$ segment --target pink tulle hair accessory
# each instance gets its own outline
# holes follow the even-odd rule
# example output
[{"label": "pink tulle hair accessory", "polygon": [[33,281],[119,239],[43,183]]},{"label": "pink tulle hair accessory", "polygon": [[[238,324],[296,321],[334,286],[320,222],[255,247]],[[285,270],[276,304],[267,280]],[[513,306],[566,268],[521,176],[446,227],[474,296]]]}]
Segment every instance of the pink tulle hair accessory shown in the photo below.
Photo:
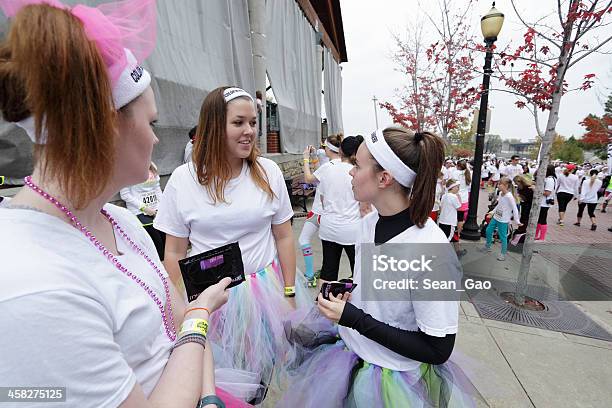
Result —
[{"label": "pink tulle hair accessory", "polygon": [[91,7],[83,5],[67,6],[57,0],[0,0],[0,8],[9,19],[14,16],[24,7],[35,4],[47,4],[51,6],[68,10],[83,23],[86,34],[89,39],[95,42],[107,66],[112,83],[115,84],[124,70],[128,67],[129,62],[124,49],[129,49],[136,59],[136,63],[141,63],[154,51],[156,40],[156,0],[123,0],[102,4],[96,7]]}]

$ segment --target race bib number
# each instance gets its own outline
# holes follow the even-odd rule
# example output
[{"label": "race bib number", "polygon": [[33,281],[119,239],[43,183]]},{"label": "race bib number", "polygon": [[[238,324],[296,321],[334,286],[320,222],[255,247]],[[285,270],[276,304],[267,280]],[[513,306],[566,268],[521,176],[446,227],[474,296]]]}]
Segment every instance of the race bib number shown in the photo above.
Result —
[{"label": "race bib number", "polygon": [[156,209],[158,204],[158,198],[156,193],[155,192],[151,192],[149,193],[144,194],[141,198],[143,204],[148,207],[154,209]]}]

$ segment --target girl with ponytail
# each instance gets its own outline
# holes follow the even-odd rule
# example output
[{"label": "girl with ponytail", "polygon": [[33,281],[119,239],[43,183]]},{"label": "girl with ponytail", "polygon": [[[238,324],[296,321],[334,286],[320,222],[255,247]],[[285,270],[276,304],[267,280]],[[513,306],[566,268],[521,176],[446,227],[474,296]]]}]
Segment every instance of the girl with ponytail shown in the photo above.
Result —
[{"label": "girl with ponytail", "polygon": [[597,227],[595,216],[595,210],[598,200],[597,192],[602,187],[602,180],[597,177],[598,171],[594,169],[590,171],[590,177],[583,180],[578,199],[578,206],[577,221],[574,225],[579,227],[586,206],[591,222],[591,230],[595,231]]},{"label": "girl with ponytail", "polygon": [[[301,406],[395,407],[402,406],[471,406],[476,392],[460,369],[448,360],[453,349],[458,325],[458,301],[433,301],[413,302],[413,293],[404,295],[390,307],[383,299],[370,298],[365,290],[371,270],[370,261],[361,259],[371,247],[389,243],[405,245],[406,250],[413,249],[417,243],[444,248],[449,257],[441,257],[446,267],[461,267],[446,236],[429,216],[433,205],[438,174],[444,159],[444,141],[430,132],[418,133],[394,127],[377,131],[366,137],[357,152],[355,165],[350,172],[355,199],[361,202],[370,202],[378,210],[365,216],[361,221],[356,250],[354,281],[357,285],[351,296],[346,293],[339,296],[329,295],[329,300],[318,294],[318,312],[338,326],[327,327],[314,317],[297,322],[287,331],[289,339],[294,339],[299,352],[293,379],[278,406],[292,406],[298,401]],[[317,393],[311,392],[312,384],[316,384]]]},{"label": "girl with ponytail", "polygon": [[156,3],[152,0],[138,0],[109,3],[96,8],[80,5],[68,7],[55,0],[0,0],[0,10],[12,20],[6,39],[0,43],[0,110],[4,119],[22,127],[34,144],[35,163],[32,175],[25,178],[25,186],[5,208],[0,208],[0,244],[3,267],[0,276],[0,312],[4,318],[0,345],[0,375],[26,387],[50,383],[67,387],[69,407],[194,407],[204,395],[207,408],[221,403],[216,391],[228,402],[238,401],[216,389],[212,353],[206,342],[206,321],[213,312],[227,301],[229,278],[207,289],[187,306],[170,281],[151,240],[135,216],[125,209],[107,203],[121,188],[146,181],[153,147],[158,141],[152,129],[158,117],[149,73],[139,65],[155,47]]}]

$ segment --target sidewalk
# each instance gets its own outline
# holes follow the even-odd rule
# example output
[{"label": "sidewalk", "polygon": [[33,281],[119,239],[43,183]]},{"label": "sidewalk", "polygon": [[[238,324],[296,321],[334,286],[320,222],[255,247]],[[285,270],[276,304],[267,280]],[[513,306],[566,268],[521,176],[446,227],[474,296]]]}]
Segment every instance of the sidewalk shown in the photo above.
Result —
[{"label": "sidewalk", "polygon": [[[452,359],[459,363],[487,402],[492,407],[608,407],[612,398],[612,343],[594,339],[481,318],[472,304],[462,300],[459,319],[460,326]],[[547,241],[551,243],[595,244],[611,244],[612,233],[606,230],[612,223],[612,214],[596,214],[599,226],[596,232],[589,231],[590,222],[583,218],[583,226],[579,228],[571,225],[575,221],[576,201],[569,204],[566,216],[566,227],[556,226],[557,212],[556,208],[550,210]],[[612,299],[608,301],[572,302],[583,312],[601,326],[612,333]],[[595,256],[594,275],[611,279],[612,263],[610,259]],[[516,272],[520,263],[520,254],[510,253],[505,263],[491,264]],[[315,236],[312,241],[315,269],[320,268],[322,256],[320,241]],[[296,243],[305,218],[297,218],[293,226]],[[341,277],[348,277],[350,271],[348,262],[344,256],[341,262]],[[479,215],[486,207],[486,193],[481,190]],[[263,406],[273,407],[276,399],[272,393]],[[298,248],[297,253],[297,266],[303,270],[303,258]],[[541,256],[539,262],[547,262]],[[499,243],[494,249],[499,250]]]}]

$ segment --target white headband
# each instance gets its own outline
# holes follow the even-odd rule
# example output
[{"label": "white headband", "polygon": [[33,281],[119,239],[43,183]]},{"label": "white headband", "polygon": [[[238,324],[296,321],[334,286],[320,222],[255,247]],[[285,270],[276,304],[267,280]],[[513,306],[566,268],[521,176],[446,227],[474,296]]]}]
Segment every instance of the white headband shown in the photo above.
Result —
[{"label": "white headband", "polygon": [[[137,64],[137,60],[129,49],[124,49],[128,63],[126,67],[117,80],[113,85],[112,93],[114,105],[117,110],[125,106],[143,93],[151,83],[151,77],[149,72]],[[31,116],[14,124],[25,130],[32,142],[36,143],[34,118]],[[39,144],[45,144],[47,140],[47,131],[43,123]]]},{"label": "white headband", "polygon": [[226,103],[228,103],[234,99],[238,98],[239,97],[248,97],[253,103],[254,101],[253,97],[249,94],[249,93],[242,89],[237,87],[230,87],[232,88],[227,88],[223,93],[224,98]]},{"label": "white headband", "polygon": [[456,182],[451,185],[447,187],[446,186],[447,191],[450,191],[453,187],[458,186],[460,186],[460,183],[458,182]]},{"label": "white headband", "polygon": [[339,148],[332,144],[328,141],[326,140],[325,146],[331,151],[335,153],[339,153]]},{"label": "white headband", "polygon": [[382,130],[379,129],[375,132],[365,138],[366,144],[370,152],[374,158],[385,170],[389,171],[398,182],[402,185],[409,188],[412,186],[416,177],[416,173],[399,159],[391,149],[385,139]]}]

